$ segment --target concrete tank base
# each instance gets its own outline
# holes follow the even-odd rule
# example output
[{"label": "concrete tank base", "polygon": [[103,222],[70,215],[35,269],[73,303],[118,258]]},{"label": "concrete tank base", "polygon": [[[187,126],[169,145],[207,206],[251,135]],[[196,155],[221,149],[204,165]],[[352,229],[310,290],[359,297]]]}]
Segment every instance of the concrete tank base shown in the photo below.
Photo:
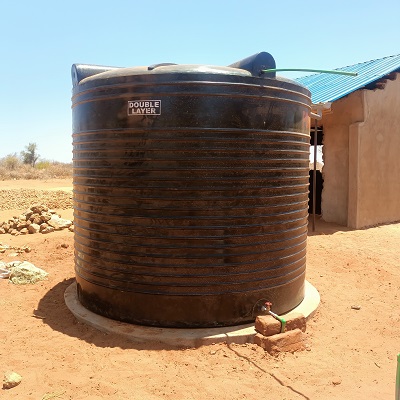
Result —
[{"label": "concrete tank base", "polygon": [[[101,316],[90,311],[81,305],[78,299],[76,283],[75,282],[66,289],[64,296],[65,302],[68,308],[79,321],[106,333],[119,335],[135,343],[158,344],[162,343],[170,346],[179,347],[198,347],[215,343],[222,342],[242,344],[247,343],[252,343],[255,334],[254,323],[244,325],[214,328],[188,329],[160,328],[135,325],[114,320]],[[284,317],[289,315],[294,312],[303,314],[307,320],[311,318],[315,312],[320,302],[320,296],[316,288],[306,281],[305,286],[305,296],[303,301],[294,309],[287,313],[282,315]]]}]

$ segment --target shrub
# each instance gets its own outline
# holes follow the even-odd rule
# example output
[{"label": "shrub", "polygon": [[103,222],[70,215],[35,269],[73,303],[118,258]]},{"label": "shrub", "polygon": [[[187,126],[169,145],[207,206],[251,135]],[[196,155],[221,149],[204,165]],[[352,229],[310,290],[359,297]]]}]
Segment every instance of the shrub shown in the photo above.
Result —
[{"label": "shrub", "polygon": [[41,161],[37,163],[36,162],[35,168],[39,170],[48,169],[51,165],[52,164],[48,161]]},{"label": "shrub", "polygon": [[0,165],[6,169],[7,170],[12,171],[17,169],[21,164],[21,162],[18,156],[17,156],[15,152],[14,154],[10,154],[0,160]]},{"label": "shrub", "polygon": [[16,157],[18,161],[16,164],[14,158],[10,158],[12,161],[7,161],[9,156],[8,156],[0,160],[0,180],[38,179],[67,178],[72,178],[72,163],[63,163],[44,160],[37,163],[35,167],[27,164],[24,164]]}]

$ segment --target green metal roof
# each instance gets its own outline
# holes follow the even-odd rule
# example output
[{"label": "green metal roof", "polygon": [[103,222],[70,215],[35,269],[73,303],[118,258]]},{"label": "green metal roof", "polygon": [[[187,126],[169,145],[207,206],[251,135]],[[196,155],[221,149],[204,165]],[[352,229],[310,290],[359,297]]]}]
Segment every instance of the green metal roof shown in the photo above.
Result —
[{"label": "green metal roof", "polygon": [[357,73],[358,75],[354,77],[324,73],[320,73],[298,78],[295,81],[305,86],[311,91],[312,97],[312,102],[315,104],[322,102],[332,102],[341,98],[378,80],[394,71],[400,72],[400,54],[382,58],[348,66],[342,68],[338,68],[337,70]]}]

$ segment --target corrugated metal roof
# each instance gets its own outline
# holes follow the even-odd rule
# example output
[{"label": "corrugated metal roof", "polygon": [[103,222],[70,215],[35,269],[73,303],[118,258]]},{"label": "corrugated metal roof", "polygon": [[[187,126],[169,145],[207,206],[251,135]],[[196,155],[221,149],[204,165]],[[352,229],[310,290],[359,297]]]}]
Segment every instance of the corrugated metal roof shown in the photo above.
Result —
[{"label": "corrugated metal roof", "polygon": [[332,102],[341,98],[379,79],[392,72],[400,69],[400,54],[382,58],[348,66],[336,69],[348,72],[355,72],[359,75],[355,77],[341,75],[337,75],[325,73],[320,73],[298,78],[295,81],[305,86],[311,91],[312,97],[312,102],[315,104],[322,102]]}]

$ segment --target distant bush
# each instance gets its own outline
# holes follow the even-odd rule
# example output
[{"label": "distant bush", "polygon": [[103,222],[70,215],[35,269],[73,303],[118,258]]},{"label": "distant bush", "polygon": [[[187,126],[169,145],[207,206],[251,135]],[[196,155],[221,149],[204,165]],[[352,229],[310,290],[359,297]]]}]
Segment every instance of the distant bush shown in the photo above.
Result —
[{"label": "distant bush", "polygon": [[0,159],[0,180],[36,179],[72,178],[72,163],[66,163],[44,160],[39,161],[33,168],[30,164],[25,164],[14,154],[12,154]]},{"label": "distant bush", "polygon": [[73,172],[73,163],[68,163],[54,162],[45,170],[50,174],[52,178],[72,178]]},{"label": "distant bush", "polygon": [[50,168],[51,164],[50,161],[42,161],[38,162],[35,166],[36,169],[41,170]]},{"label": "distant bush", "polygon": [[6,169],[11,171],[15,170],[22,164],[21,161],[15,152],[14,154],[10,154],[0,160],[0,166],[4,167]]}]

